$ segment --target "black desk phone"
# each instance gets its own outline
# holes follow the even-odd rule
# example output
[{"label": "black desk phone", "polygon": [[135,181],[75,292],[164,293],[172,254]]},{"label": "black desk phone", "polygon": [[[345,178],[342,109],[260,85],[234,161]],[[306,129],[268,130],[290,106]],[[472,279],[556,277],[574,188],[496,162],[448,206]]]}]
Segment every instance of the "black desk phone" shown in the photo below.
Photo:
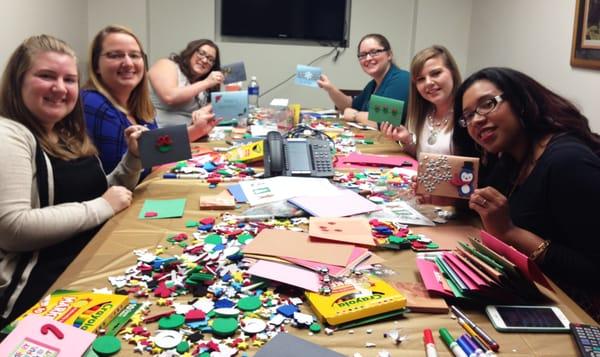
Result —
[{"label": "black desk phone", "polygon": [[328,141],[310,138],[283,138],[279,132],[272,131],[267,134],[264,144],[264,177],[283,176],[333,177],[334,173],[332,157]]}]

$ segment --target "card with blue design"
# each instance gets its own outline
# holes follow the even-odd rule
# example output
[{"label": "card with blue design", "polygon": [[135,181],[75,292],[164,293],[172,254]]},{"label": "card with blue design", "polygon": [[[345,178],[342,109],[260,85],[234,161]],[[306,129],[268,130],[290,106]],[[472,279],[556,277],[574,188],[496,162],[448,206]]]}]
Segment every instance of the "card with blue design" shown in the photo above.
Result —
[{"label": "card with blue design", "polygon": [[242,91],[213,92],[211,92],[211,100],[213,111],[215,114],[216,118],[221,119],[224,121],[229,121],[233,119],[237,119],[247,117],[248,111],[248,91]]},{"label": "card with blue design", "polygon": [[322,68],[303,65],[297,65],[296,71],[295,84],[311,87],[318,88],[317,80],[320,78],[322,72],[321,69]]},{"label": "card with blue design", "polygon": [[371,95],[369,102],[368,119],[372,121],[380,123],[384,122],[388,122],[394,126],[398,126],[402,124],[402,117],[404,105],[404,101],[399,100],[376,95]]},{"label": "card with blue design", "polygon": [[246,74],[245,67],[243,62],[236,62],[230,64],[221,66],[221,71],[224,76],[224,80],[223,84],[228,84],[247,80]]}]

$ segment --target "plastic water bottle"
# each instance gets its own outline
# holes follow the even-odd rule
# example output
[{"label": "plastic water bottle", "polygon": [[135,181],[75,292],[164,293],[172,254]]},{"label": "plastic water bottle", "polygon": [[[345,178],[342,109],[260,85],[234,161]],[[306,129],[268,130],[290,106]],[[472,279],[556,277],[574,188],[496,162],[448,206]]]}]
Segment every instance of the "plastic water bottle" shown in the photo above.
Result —
[{"label": "plastic water bottle", "polygon": [[255,76],[252,76],[248,88],[248,97],[249,107],[252,108],[258,108],[259,104],[258,105],[259,93],[259,85],[257,81]]}]

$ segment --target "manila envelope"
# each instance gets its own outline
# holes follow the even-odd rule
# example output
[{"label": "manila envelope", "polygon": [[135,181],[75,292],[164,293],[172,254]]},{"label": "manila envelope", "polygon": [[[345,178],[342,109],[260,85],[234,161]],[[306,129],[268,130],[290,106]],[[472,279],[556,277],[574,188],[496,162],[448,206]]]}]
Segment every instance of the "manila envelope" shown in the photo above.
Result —
[{"label": "manila envelope", "polygon": [[428,153],[420,153],[418,158],[419,164],[417,180],[417,193],[426,195],[468,199],[478,185],[479,158],[467,157]]},{"label": "manila envelope", "polygon": [[398,126],[402,124],[402,117],[404,105],[404,101],[394,99],[375,95],[371,95],[369,103],[368,119],[379,123],[388,122],[394,126]]},{"label": "manila envelope", "polygon": [[143,132],[139,140],[139,149],[141,161],[144,168],[150,168],[154,166],[188,159],[192,157],[187,128],[187,125],[177,125]]},{"label": "manila envelope", "polygon": [[243,62],[236,62],[230,64],[221,66],[221,71],[224,76],[224,80],[223,84],[228,84],[247,80],[246,75],[245,67]]}]

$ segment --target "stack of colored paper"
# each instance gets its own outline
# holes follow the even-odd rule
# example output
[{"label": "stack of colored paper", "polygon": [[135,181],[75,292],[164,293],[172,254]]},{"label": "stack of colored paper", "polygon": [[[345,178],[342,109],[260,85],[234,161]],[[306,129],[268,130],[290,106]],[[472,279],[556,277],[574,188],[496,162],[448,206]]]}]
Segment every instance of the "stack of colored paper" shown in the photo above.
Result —
[{"label": "stack of colored paper", "polygon": [[459,242],[457,249],[451,252],[442,252],[422,254],[417,256],[417,266],[426,288],[430,292],[444,297],[485,301],[485,303],[497,302],[502,303],[515,303],[539,300],[542,296],[534,282],[539,283],[551,290],[550,285],[534,262],[520,252],[484,231],[480,231],[480,239],[470,238],[470,244]]}]

